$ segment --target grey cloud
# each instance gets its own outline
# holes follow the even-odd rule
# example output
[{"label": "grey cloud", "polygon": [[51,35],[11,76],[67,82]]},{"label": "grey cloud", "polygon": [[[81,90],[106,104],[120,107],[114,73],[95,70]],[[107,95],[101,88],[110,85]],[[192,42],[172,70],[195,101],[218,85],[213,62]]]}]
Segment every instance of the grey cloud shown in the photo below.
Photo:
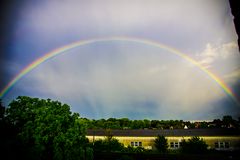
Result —
[{"label": "grey cloud", "polygon": [[229,41],[235,38],[236,40],[236,35],[230,13],[228,3],[224,1],[204,0],[195,1],[189,0],[181,0],[177,1],[161,0],[120,1],[109,1],[104,0],[102,1],[48,1],[35,6],[27,7],[23,10],[19,25],[17,27],[18,31],[24,30],[26,25],[28,26],[30,30],[40,38],[47,40],[49,36],[55,36],[61,38],[66,37],[66,35],[74,35],[74,37],[79,37],[79,39],[93,37],[98,37],[116,35],[123,35],[145,37],[151,39],[155,39],[176,46],[180,48],[184,45],[183,49],[189,48],[191,53],[195,48],[199,49],[208,42],[212,42],[220,39]]}]

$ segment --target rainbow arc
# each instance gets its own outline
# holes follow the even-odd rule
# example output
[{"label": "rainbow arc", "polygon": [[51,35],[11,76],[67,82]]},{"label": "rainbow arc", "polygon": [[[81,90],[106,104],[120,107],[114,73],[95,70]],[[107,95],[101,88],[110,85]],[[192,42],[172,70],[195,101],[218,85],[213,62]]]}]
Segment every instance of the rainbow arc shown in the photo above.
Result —
[{"label": "rainbow arc", "polygon": [[240,103],[237,97],[228,85],[221,79],[215,74],[206,68],[204,67],[198,62],[185,54],[174,48],[160,43],[158,42],[145,39],[136,38],[128,37],[110,37],[106,38],[101,38],[85,40],[78,41],[64,46],[56,49],[48,53],[34,61],[32,63],[27,66],[20,72],[2,89],[0,93],[0,98],[3,98],[8,92],[18,81],[35,68],[37,67],[44,62],[59,55],[72,49],[81,46],[98,42],[119,41],[123,41],[140,43],[164,49],[188,61],[196,66],[200,69],[205,73],[221,87],[226,94],[240,106]]}]

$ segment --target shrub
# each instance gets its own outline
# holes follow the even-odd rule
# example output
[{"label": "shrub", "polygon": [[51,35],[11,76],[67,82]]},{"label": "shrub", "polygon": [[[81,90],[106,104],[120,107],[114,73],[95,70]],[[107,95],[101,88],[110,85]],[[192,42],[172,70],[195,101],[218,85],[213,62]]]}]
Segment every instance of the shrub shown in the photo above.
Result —
[{"label": "shrub", "polygon": [[194,136],[196,137],[193,137],[187,141],[183,140],[182,143],[181,149],[183,153],[206,153],[208,151],[207,148],[208,146],[204,140],[199,138],[200,137]]},{"label": "shrub", "polygon": [[167,139],[163,136],[158,135],[154,142],[155,144],[155,146],[160,153],[164,153],[167,152],[168,144]]}]

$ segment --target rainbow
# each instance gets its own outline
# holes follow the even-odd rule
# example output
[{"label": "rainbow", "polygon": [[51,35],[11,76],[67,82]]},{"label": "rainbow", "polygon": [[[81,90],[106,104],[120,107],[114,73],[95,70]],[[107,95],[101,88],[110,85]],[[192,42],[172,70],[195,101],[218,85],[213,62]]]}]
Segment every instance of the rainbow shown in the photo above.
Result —
[{"label": "rainbow", "polygon": [[220,86],[226,94],[230,96],[238,105],[240,105],[239,101],[237,97],[227,84],[222,80],[215,74],[209,70],[203,67],[201,64],[185,54],[174,48],[165,45],[155,41],[137,38],[127,37],[110,37],[106,38],[101,38],[86,40],[77,41],[77,42],[69,44],[54,50],[46,54],[40,58],[34,61],[23,69],[20,73],[19,73],[4,87],[0,93],[0,98],[3,98],[12,87],[25,75],[31,71],[42,63],[54,57],[72,49],[81,46],[98,42],[117,41],[124,41],[141,43],[143,44],[152,46],[167,50],[168,51],[190,62],[196,66],[204,72]]}]

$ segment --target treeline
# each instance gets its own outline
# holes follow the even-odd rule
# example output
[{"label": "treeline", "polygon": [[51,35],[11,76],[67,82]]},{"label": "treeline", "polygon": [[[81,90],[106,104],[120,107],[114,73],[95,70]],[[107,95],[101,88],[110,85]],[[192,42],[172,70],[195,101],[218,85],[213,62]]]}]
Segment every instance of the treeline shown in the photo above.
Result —
[{"label": "treeline", "polygon": [[85,123],[86,124],[88,129],[182,129],[185,127],[193,129],[196,128],[239,128],[240,121],[238,120],[233,119],[232,116],[227,115],[220,119],[215,119],[212,121],[204,121],[194,122],[179,120],[150,120],[146,119],[142,120],[131,120],[127,118],[123,118],[117,119],[118,118],[101,119],[97,120],[93,119],[82,118],[82,119]]}]

